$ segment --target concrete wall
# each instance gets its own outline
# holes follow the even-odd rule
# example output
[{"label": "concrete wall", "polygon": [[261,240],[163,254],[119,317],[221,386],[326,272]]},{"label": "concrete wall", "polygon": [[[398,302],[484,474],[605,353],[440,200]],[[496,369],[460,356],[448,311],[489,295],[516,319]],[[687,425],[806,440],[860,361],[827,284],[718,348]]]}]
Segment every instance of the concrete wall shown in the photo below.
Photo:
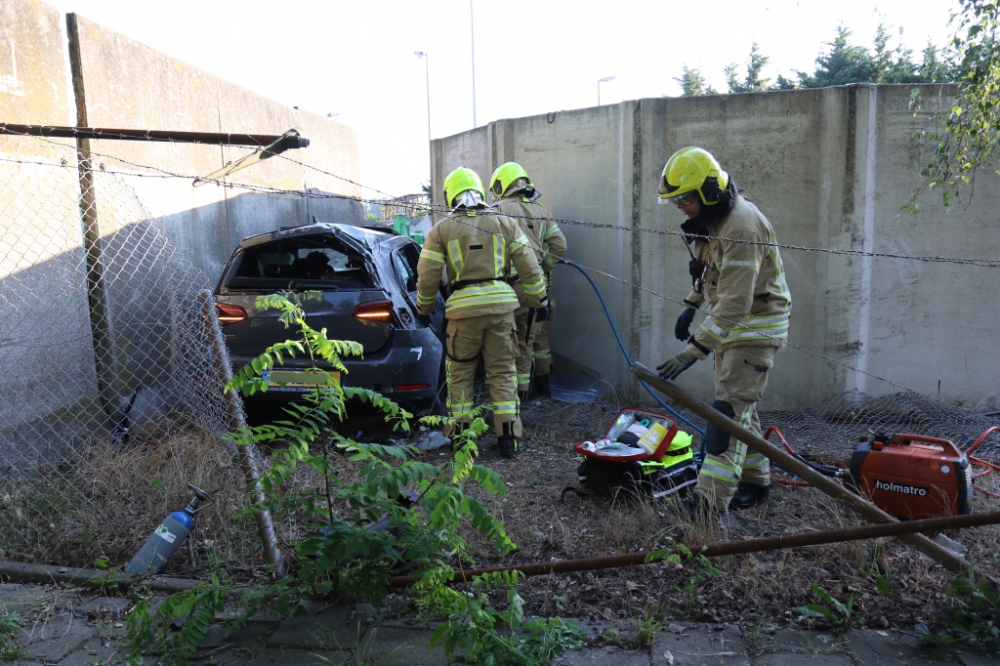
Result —
[{"label": "concrete wall", "polygon": [[[311,141],[309,148],[287,152],[290,159],[360,183],[357,137],[353,129],[310,112],[293,109],[229,83],[80,17],[79,30],[88,122],[90,126],[275,134],[294,128]],[[141,201],[155,217],[164,217],[165,229],[172,242],[215,282],[238,241],[249,235],[309,222],[313,216],[321,220],[357,223],[363,218],[359,203],[335,198],[308,198],[260,193],[237,187],[228,190],[211,184],[193,188],[191,179],[134,179],[132,183]],[[138,142],[94,141],[92,150],[136,164],[147,165],[189,177],[212,174],[230,161],[252,152],[252,148]],[[356,197],[362,195],[359,187],[277,156],[231,176],[226,182],[292,190],[304,190]],[[133,169],[126,164],[115,163],[115,168]]]},{"label": "concrete wall", "polygon": [[[1000,191],[994,174],[980,174],[970,205],[943,211],[936,192],[926,193],[920,214],[898,217],[898,210],[921,183],[919,170],[928,155],[912,137],[915,130],[928,129],[929,113],[946,106],[951,88],[924,86],[925,109],[915,118],[908,107],[910,86],[851,86],[825,89],[692,98],[654,99],[492,123],[473,131],[434,141],[432,153],[435,204],[445,175],[460,164],[474,169],[486,179],[497,165],[512,160],[524,165],[543,194],[542,202],[556,218],[628,227],[609,231],[563,222],[571,259],[635,284],[638,288],[594,273],[634,359],[654,366],[683,348],[673,337],[674,323],[690,285],[682,239],[654,231],[678,230],[683,217],[673,207],[657,204],[656,183],[667,157],[683,145],[699,145],[709,149],[772,221],[781,244],[914,255],[1000,257],[1000,238],[994,229]],[[869,373],[914,390],[967,406],[995,407],[998,399],[994,378],[975,369],[995,366],[1000,355],[990,341],[997,307],[992,269],[882,258],[861,258],[783,248],[782,254],[794,303],[790,345],[779,355],[764,408],[779,409],[810,406],[841,391],[858,389],[875,396],[899,391],[899,387],[864,374]],[[559,304],[552,328],[553,350],[591,368],[610,383],[634,390],[624,361],[589,284],[570,267],[556,267],[554,295]],[[711,397],[711,363],[699,363],[682,377],[683,384]]]},{"label": "concrete wall", "polygon": [[[276,134],[295,128],[312,143],[287,155],[304,166],[277,156],[228,178],[233,187],[192,187],[192,178],[213,173],[230,161],[252,152],[252,148],[140,142],[94,141],[95,186],[114,361],[115,387],[126,404],[132,391],[164,383],[163,364],[169,363],[166,321],[180,306],[169,299],[193,299],[196,288],[216,281],[237,242],[246,236],[312,220],[355,222],[362,220],[360,204],[340,198],[360,196],[360,189],[342,179],[361,182],[356,132],[330,119],[288,107],[228,83],[79,17],[83,102],[78,109],[70,76],[70,55],[65,15],[36,0],[0,0],[0,123],[76,125],[81,110],[88,125],[97,127]],[[82,243],[79,182],[74,141],[0,136],[0,433],[0,475],[38,460],[48,447],[62,447],[75,435],[88,435],[109,422],[100,405]],[[309,191],[310,197],[269,193],[253,187]],[[206,277],[185,269],[179,258],[196,266]],[[144,399],[140,397],[132,417],[142,411]],[[175,285],[183,282],[191,293],[181,293]]]}]

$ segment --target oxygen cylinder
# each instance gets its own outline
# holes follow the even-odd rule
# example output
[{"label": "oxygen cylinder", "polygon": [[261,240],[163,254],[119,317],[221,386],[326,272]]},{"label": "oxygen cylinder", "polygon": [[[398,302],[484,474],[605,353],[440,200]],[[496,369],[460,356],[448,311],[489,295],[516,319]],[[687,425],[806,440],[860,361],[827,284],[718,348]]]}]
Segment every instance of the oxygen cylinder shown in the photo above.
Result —
[{"label": "oxygen cylinder", "polygon": [[[150,538],[124,569],[126,574],[157,573],[167,561],[182,545],[193,529],[194,516],[215,502],[207,493],[189,483],[188,487],[195,493],[184,510],[171,512],[154,531]],[[197,506],[204,500],[208,500],[208,504]]]}]

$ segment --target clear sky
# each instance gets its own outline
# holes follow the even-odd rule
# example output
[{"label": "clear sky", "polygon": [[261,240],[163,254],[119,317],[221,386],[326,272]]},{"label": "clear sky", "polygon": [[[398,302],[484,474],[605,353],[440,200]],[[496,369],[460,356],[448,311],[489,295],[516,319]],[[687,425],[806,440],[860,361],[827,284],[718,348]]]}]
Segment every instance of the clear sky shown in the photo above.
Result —
[{"label": "clear sky", "polygon": [[[358,130],[363,183],[394,194],[416,193],[429,176],[425,64],[413,51],[429,52],[432,137],[438,138],[473,128],[470,0],[283,0],[176,0],[153,2],[130,0],[47,0],[61,11],[73,11],[210,73],[284,103],[327,115]],[[930,40],[943,47],[952,33],[947,22],[957,0],[884,0],[876,5],[864,0],[712,0],[705,2],[626,0],[596,3],[541,0],[471,1],[474,7],[476,120],[479,126],[494,120],[597,105],[597,79],[614,75],[616,80],[601,85],[602,103],[681,93],[676,81],[684,65],[699,69],[718,90],[726,90],[722,69],[731,62],[744,63],[754,40],[771,60],[763,74],[771,79],[800,70],[812,72],[815,59],[841,23],[853,31],[855,44],[869,45],[880,22],[889,27],[893,46],[901,43],[918,54]]]}]

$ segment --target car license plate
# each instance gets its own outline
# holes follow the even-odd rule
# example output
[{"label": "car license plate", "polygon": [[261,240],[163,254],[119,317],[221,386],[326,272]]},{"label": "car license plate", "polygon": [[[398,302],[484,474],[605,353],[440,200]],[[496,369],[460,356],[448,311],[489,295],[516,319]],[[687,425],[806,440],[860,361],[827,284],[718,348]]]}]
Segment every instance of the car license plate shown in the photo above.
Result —
[{"label": "car license plate", "polygon": [[334,371],[330,372],[322,371],[313,372],[282,370],[272,370],[264,373],[263,377],[270,387],[278,389],[297,389],[302,390],[319,385],[326,385],[331,378],[335,383],[340,383],[340,372]]}]

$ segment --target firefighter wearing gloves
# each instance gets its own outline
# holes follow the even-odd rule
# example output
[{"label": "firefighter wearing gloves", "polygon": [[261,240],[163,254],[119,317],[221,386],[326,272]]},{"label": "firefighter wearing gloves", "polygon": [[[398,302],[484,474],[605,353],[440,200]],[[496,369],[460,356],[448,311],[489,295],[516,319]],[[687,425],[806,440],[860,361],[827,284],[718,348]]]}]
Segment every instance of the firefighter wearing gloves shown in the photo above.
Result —
[{"label": "firefighter wearing gloves", "polygon": [[[534,250],[545,277],[546,292],[549,288],[552,268],[564,254],[566,249],[565,238],[546,210],[536,200],[541,196],[535,189],[526,171],[518,163],[508,162],[497,168],[491,176],[490,189],[495,199],[493,206],[502,214],[509,217],[516,222]],[[525,285],[514,266],[511,273],[511,283],[518,296],[519,308],[514,312],[518,346],[517,367],[518,394],[521,401],[527,401],[533,374],[532,369],[536,335],[545,330],[547,319],[531,308],[526,297]],[[538,354],[546,359],[543,365],[536,364],[534,373],[540,393],[548,394],[548,374],[551,370],[551,352],[548,348],[547,331],[544,331],[545,349]],[[551,316],[552,302],[548,301],[548,315]]]},{"label": "firefighter wearing gloves", "polygon": [[514,456],[521,431],[515,372],[517,349],[513,313],[518,307],[518,296],[508,283],[512,266],[518,270],[528,305],[544,312],[547,299],[543,276],[530,243],[516,224],[485,204],[485,192],[478,174],[462,166],[449,174],[444,182],[445,201],[454,211],[433,227],[426,237],[418,263],[417,302],[419,315],[427,317],[432,311],[444,271],[446,276],[448,296],[445,307],[446,341],[447,411],[461,424],[469,422],[474,403],[474,377],[481,355],[487,373],[500,456]]},{"label": "firefighter wearing gloves", "polygon": [[[769,222],[753,203],[743,197],[713,156],[702,148],[691,147],[678,150],[665,165],[659,184],[660,203],[676,205],[688,219],[681,225],[688,243],[695,245],[690,268],[694,285],[675,327],[675,337],[689,344],[686,349],[657,368],[662,378],[673,379],[700,359],[715,353],[715,399],[713,407],[759,435],[761,431],[755,404],[762,399],[776,351],[783,346],[788,334],[791,300],[774,232]],[[768,458],[748,450],[746,445],[709,423],[704,434],[706,457],[699,474],[697,492],[688,498],[686,507],[692,515],[700,506],[725,513],[731,505],[734,509],[750,508],[767,496],[770,482]],[[696,311],[704,302],[707,317],[692,335],[690,329]]]}]

